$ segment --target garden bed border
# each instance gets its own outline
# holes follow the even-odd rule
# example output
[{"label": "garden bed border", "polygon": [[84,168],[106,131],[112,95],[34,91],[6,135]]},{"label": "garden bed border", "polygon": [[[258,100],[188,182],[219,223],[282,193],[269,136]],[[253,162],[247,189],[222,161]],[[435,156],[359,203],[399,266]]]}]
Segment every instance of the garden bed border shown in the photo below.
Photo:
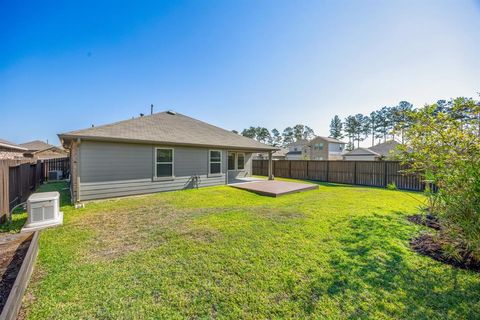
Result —
[{"label": "garden bed border", "polygon": [[9,295],[5,304],[2,312],[0,315],[0,320],[13,320],[17,318],[22,302],[23,296],[31,276],[38,253],[39,245],[38,247],[39,231],[35,231],[33,235],[28,249]]}]

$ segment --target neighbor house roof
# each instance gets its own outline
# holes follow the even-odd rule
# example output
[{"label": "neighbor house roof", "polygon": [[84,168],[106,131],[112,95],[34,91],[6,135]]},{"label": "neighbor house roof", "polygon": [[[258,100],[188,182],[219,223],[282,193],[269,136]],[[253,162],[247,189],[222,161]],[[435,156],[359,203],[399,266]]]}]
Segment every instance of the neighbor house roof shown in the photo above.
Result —
[{"label": "neighbor house roof", "polygon": [[299,139],[287,145],[287,147],[294,146],[304,146],[309,144],[309,140],[303,139]]},{"label": "neighbor house roof", "polygon": [[302,151],[290,151],[285,154],[287,155],[301,155],[302,153]]},{"label": "neighbor house roof", "polygon": [[390,140],[383,143],[378,144],[369,148],[371,150],[383,156],[387,156],[392,154],[391,153],[395,152],[396,148],[400,143],[394,140]]},{"label": "neighbor house roof", "polygon": [[289,152],[288,149],[284,148],[280,148],[282,149],[275,151],[272,155],[272,156],[276,157],[280,157],[284,156],[283,157]]},{"label": "neighbor house roof", "polygon": [[367,148],[365,148],[359,147],[361,148],[354,149],[342,155],[347,156],[380,156],[380,154],[379,154],[374,151]]},{"label": "neighbor house roof", "polygon": [[383,156],[387,156],[391,155],[391,153],[395,151],[396,146],[400,144],[394,140],[390,140],[383,143],[378,144],[369,148],[363,148],[361,147],[353,150],[342,155],[347,156],[355,156],[372,155],[380,157]]},{"label": "neighbor house roof", "polygon": [[313,139],[312,140],[312,141],[316,139],[317,138],[319,138],[324,140],[328,142],[343,144],[347,144],[346,143],[340,140],[334,138],[321,136],[318,136]]},{"label": "neighbor house roof", "polygon": [[20,144],[20,146],[21,146],[29,150],[30,151],[39,151],[48,149],[53,148],[57,147],[56,146],[48,144],[48,143],[38,140],[33,140],[35,141],[32,141]]},{"label": "neighbor house roof", "polygon": [[27,149],[23,147],[8,141],[1,139],[0,140],[0,147],[16,150],[21,151],[27,151]]},{"label": "neighbor house roof", "polygon": [[59,134],[59,138],[64,142],[69,140],[78,138],[86,140],[111,141],[149,143],[171,145],[180,145],[214,147],[245,149],[254,150],[271,151],[280,149],[258,142],[254,140],[206,123],[181,114],[168,111],[170,112],[162,112],[105,125]]}]

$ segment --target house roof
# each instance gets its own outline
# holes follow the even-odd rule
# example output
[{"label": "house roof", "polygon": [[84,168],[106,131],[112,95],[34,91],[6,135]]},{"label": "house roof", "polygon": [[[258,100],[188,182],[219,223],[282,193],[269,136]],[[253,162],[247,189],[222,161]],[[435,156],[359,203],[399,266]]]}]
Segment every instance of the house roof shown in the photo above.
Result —
[{"label": "house roof", "polygon": [[300,140],[296,140],[296,141],[289,144],[288,147],[293,146],[304,146],[309,144],[310,143],[309,140],[303,139],[298,139]]},{"label": "house roof", "polygon": [[393,140],[390,140],[383,143],[378,144],[369,148],[363,148],[361,147],[353,150],[342,155],[347,156],[357,156],[366,155],[383,156],[387,156],[391,155],[391,153],[395,151],[397,146],[397,145],[401,144]]},{"label": "house roof", "polygon": [[364,155],[371,156],[381,156],[378,153],[368,148],[358,147],[360,148],[355,149],[344,154],[342,155],[345,156],[366,156]]},{"label": "house roof", "polygon": [[16,150],[21,151],[27,151],[27,149],[23,147],[13,143],[6,140],[0,139],[0,147]]},{"label": "house roof", "polygon": [[400,143],[394,140],[390,140],[383,143],[378,144],[369,148],[371,150],[383,156],[387,156],[392,154],[391,153],[395,151],[397,146],[401,144]]},{"label": "house roof", "polygon": [[220,147],[267,151],[273,151],[280,148],[270,146],[240,135],[178,113],[168,111],[122,121],[114,123],[61,134],[58,135],[63,142],[78,138],[86,140],[113,141],[147,143],[151,143],[171,145],[180,145],[214,147]]},{"label": "house roof", "polygon": [[321,136],[317,136],[317,137],[313,139],[312,140],[312,141],[316,139],[317,138],[320,138],[328,142],[343,144],[345,144],[347,143],[340,140],[334,138]]},{"label": "house roof", "polygon": [[290,151],[285,154],[287,155],[301,155],[302,153],[302,151]]},{"label": "house roof", "polygon": [[289,152],[288,149],[284,148],[280,148],[282,149],[276,151],[271,155],[275,157],[280,157],[284,156]]},{"label": "house roof", "polygon": [[56,146],[48,144],[48,143],[39,140],[36,140],[32,141],[20,144],[20,146],[21,146],[29,150],[30,151],[40,151],[52,148],[56,148]]}]

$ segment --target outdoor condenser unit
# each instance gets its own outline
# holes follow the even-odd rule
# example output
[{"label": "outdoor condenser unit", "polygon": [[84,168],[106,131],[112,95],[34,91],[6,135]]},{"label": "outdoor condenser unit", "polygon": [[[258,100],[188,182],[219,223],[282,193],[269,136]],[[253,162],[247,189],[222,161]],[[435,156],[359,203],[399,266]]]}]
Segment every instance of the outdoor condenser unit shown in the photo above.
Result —
[{"label": "outdoor condenser unit", "polygon": [[48,172],[48,180],[52,181],[56,180],[60,180],[62,176],[62,171],[60,170],[52,170]]},{"label": "outdoor condenser unit", "polygon": [[22,228],[22,232],[33,231],[49,227],[60,225],[63,223],[63,213],[59,211],[59,206],[60,194],[57,192],[43,192],[39,193],[35,193],[30,196],[27,201],[27,208],[28,216],[26,225]]}]

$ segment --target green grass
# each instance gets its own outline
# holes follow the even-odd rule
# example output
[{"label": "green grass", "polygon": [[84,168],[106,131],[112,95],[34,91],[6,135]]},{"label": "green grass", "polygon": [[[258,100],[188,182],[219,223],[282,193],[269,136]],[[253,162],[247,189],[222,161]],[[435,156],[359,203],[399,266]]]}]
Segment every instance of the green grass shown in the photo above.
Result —
[{"label": "green grass", "polygon": [[272,198],[264,197],[225,186],[175,192],[89,203],[82,210],[63,205],[65,221],[63,227],[42,231],[38,262],[24,302],[25,313],[32,319],[203,318],[257,319],[262,318],[378,318],[471,319],[480,317],[480,277],[475,273],[456,269],[415,253],[409,247],[409,240],[423,229],[405,220],[406,215],[418,212],[417,206],[424,200],[420,194],[371,188],[321,184],[319,190]]}]

